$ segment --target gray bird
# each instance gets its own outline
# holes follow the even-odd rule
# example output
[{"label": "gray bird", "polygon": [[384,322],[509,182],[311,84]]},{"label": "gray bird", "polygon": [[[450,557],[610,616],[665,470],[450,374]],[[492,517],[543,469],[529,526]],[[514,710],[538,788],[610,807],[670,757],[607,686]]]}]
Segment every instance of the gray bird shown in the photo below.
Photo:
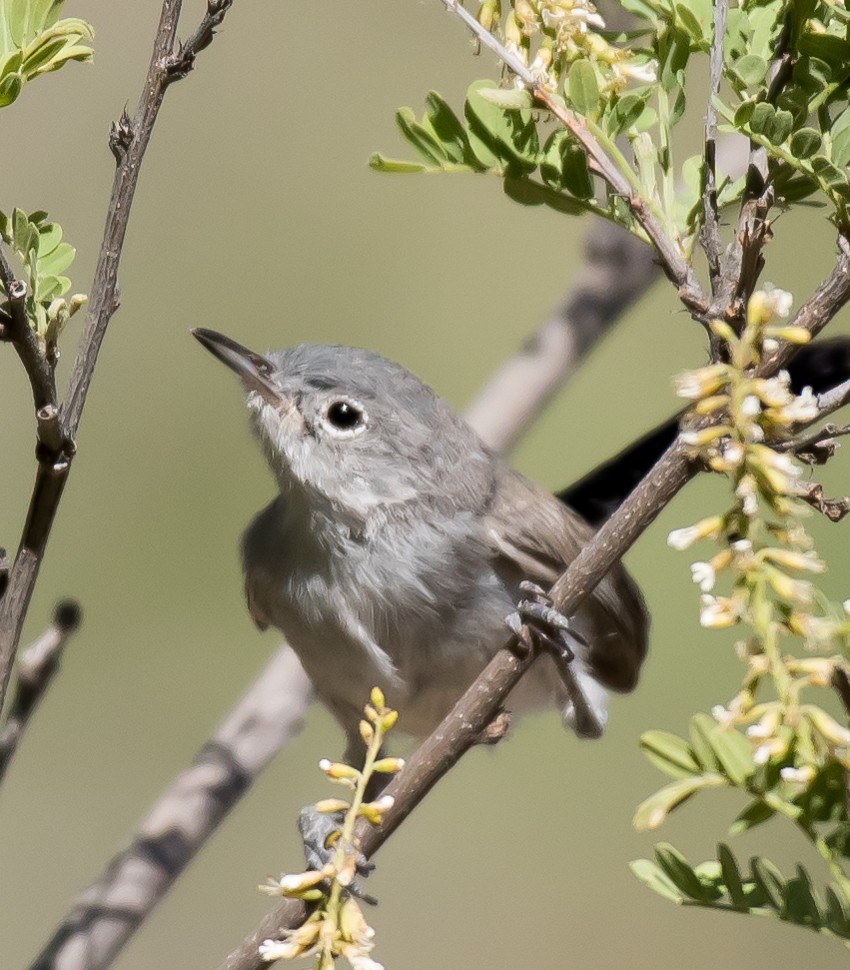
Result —
[{"label": "gray bird", "polygon": [[[372,686],[379,685],[400,713],[399,728],[419,739],[430,733],[507,639],[506,617],[518,608],[523,580],[549,586],[592,536],[592,528],[550,494],[506,465],[440,397],[404,368],[369,351],[342,346],[304,345],[262,356],[211,330],[195,329],[195,338],[238,375],[245,389],[251,421],[279,487],[279,495],[257,515],[244,534],[242,546],[246,593],[251,615],[260,628],[278,627],[295,651],[318,694],[346,732],[349,758],[360,755],[358,722]],[[554,703],[568,726],[584,735],[597,735],[606,721],[607,690],[633,690],[647,648],[648,616],[637,586],[618,563],[572,617],[572,673],[593,716],[588,721],[548,655],[540,658],[510,695],[508,708],[518,712]]]}]

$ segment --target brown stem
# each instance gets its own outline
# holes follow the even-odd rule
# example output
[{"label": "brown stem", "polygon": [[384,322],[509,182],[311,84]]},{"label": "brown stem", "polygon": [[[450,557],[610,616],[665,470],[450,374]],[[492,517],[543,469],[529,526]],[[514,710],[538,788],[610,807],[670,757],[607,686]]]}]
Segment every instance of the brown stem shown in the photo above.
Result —
[{"label": "brown stem", "polygon": [[0,783],[39,704],[58,669],[62,653],[68,640],[79,627],[80,613],[78,605],[72,601],[64,601],[56,607],[51,625],[29,646],[21,653],[15,695],[10,707],[8,716],[0,733]]},{"label": "brown stem", "polygon": [[[164,0],[144,89],[134,119],[125,116],[113,129],[109,143],[118,161],[83,332],[65,400],[57,416],[55,391],[44,400],[36,399],[37,409],[44,410],[38,426],[64,445],[58,454],[44,448],[40,455],[27,518],[7,590],[0,603],[0,704],[2,708],[19,640],[46,546],[70,468],[78,428],[100,348],[110,320],[118,306],[117,289],[119,263],[140,169],[163,98],[170,83],[186,74],[198,50],[207,45],[232,0],[210,0],[203,21],[187,43],[175,53],[174,47],[182,0]],[[12,320],[17,311],[9,289]]]}]

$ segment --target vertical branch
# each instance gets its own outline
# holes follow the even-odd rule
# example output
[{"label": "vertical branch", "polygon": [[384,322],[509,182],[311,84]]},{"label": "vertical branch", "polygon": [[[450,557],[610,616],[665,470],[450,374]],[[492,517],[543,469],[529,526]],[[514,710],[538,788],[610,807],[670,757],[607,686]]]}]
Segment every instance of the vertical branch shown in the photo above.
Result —
[{"label": "vertical branch", "polygon": [[[168,85],[189,73],[198,51],[209,45],[215,30],[232,4],[232,0],[208,0],[206,15],[187,43],[175,51],[175,38],[183,0],[163,0],[153,51],[143,91],[133,120],[125,114],[111,130],[110,145],[117,163],[103,237],[91,290],[87,315],[67,393],[60,411],[56,406],[55,395],[42,406],[38,404],[39,428],[55,429],[58,450],[40,450],[35,482],[20,545],[9,579],[8,589],[0,604],[0,703],[2,707],[17,647],[46,546],[74,455],[77,431],[99,351],[109,323],[118,306],[117,289],[119,263],[141,165]],[[16,304],[10,299],[12,314]],[[10,324],[4,321],[4,332]]]},{"label": "vertical branch", "polygon": [[721,246],[717,198],[716,155],[717,116],[714,100],[718,95],[722,76],[724,45],[728,7],[728,0],[714,0],[714,28],[709,67],[710,72],[705,124],[705,140],[703,174],[703,224],[700,230],[700,241],[707,257],[712,291],[712,295],[716,295],[720,285],[721,270],[720,265]]}]

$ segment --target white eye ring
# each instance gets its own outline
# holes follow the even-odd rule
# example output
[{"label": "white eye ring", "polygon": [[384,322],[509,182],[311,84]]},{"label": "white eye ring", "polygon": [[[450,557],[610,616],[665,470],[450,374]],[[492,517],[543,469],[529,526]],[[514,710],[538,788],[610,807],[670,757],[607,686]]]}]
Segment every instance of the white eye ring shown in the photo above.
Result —
[{"label": "white eye ring", "polygon": [[359,434],[366,429],[368,422],[368,414],[360,403],[350,398],[338,397],[327,402],[322,413],[322,421],[325,427],[335,438],[351,438]]}]

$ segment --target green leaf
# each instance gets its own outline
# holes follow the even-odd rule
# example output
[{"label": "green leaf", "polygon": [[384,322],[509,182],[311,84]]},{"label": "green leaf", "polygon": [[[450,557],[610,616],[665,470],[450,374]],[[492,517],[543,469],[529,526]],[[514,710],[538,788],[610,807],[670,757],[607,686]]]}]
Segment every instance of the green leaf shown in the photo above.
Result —
[{"label": "green leaf", "polygon": [[691,748],[697,760],[706,771],[716,771],[720,770],[720,764],[715,753],[710,740],[712,732],[717,728],[717,721],[705,714],[694,714],[688,726],[688,734],[691,740]]},{"label": "green leaf", "polygon": [[794,132],[791,138],[790,145],[790,150],[793,155],[798,158],[805,159],[811,157],[820,149],[822,142],[821,134],[816,129],[809,127],[803,127]]},{"label": "green leaf", "polygon": [[402,107],[396,112],[396,120],[402,134],[408,142],[427,162],[440,166],[448,159],[448,155],[437,139],[417,122],[414,113],[410,108]]},{"label": "green leaf", "polygon": [[757,54],[747,54],[736,61],[733,68],[735,74],[746,87],[754,87],[761,84],[766,77],[768,62]]},{"label": "green leaf", "polygon": [[[57,223],[48,223],[39,225],[39,234],[40,238],[39,251],[42,257],[54,251],[62,239],[62,229]],[[35,216],[41,213],[31,213],[29,216],[29,221],[34,224],[38,225],[39,221]]]},{"label": "green leaf", "polygon": [[478,89],[482,87],[492,87],[492,82],[478,81],[472,84],[468,90],[465,109],[470,144],[476,156],[487,169],[507,167],[507,172],[513,177],[524,174],[528,174],[536,168],[539,161],[539,150],[536,128],[530,111],[506,111],[488,102],[478,94]]},{"label": "green leaf", "polygon": [[737,817],[729,829],[730,835],[738,835],[766,821],[775,814],[775,810],[760,799],[756,799],[749,804]]},{"label": "green leaf", "polygon": [[606,119],[606,124],[609,134],[616,135],[624,132],[635,124],[644,112],[649,91],[646,96],[640,96],[633,93],[628,93],[617,99]]},{"label": "green leaf", "polygon": [[35,297],[39,303],[46,303],[63,294],[63,278],[52,275],[39,276]]},{"label": "green leaf", "polygon": [[397,173],[417,173],[429,171],[434,171],[423,164],[387,158],[377,153],[373,153],[369,158],[368,163],[370,168],[379,171]]},{"label": "green leaf", "polygon": [[659,866],[681,892],[693,899],[704,901],[711,901],[720,895],[714,887],[705,885],[700,880],[698,876],[678,850],[668,843],[659,843],[655,848],[655,853]]},{"label": "green leaf", "polygon": [[430,91],[426,98],[426,116],[432,130],[441,143],[448,154],[454,161],[463,163],[473,168],[481,168],[480,164],[472,151],[466,132],[462,123],[442,97],[436,91]]},{"label": "green leaf", "polygon": [[664,820],[668,814],[702,788],[726,786],[726,780],[720,775],[702,775],[679,779],[666,785],[643,801],[637,808],[632,824],[639,830],[656,829]]},{"label": "green leaf", "polygon": [[763,893],[767,902],[779,912],[783,911],[785,900],[785,882],[779,869],[768,859],[756,856],[751,859],[751,869],[754,880]]},{"label": "green leaf", "polygon": [[533,104],[533,99],[529,91],[525,89],[483,88],[478,88],[478,94],[487,101],[505,110],[518,110],[531,108]]},{"label": "green leaf", "polygon": [[636,877],[648,887],[661,896],[678,904],[682,904],[686,900],[669,877],[654,863],[646,859],[639,859],[630,862],[630,868]]},{"label": "green leaf", "polygon": [[749,905],[746,899],[741,875],[736,861],[733,854],[727,845],[719,842],[717,852],[722,871],[723,881],[733,906],[739,909],[748,909]]},{"label": "green leaf", "polygon": [[580,60],[573,63],[569,71],[567,83],[568,92],[571,103],[575,110],[580,114],[591,119],[598,118],[600,107],[599,89],[595,69],[589,61]]},{"label": "green leaf", "polygon": [[652,730],[644,733],[640,739],[640,746],[647,759],[663,772],[675,778],[689,777],[701,773],[701,768],[687,742],[675,735],[667,732]]},{"label": "green leaf", "polygon": [[676,14],[684,29],[698,47],[708,47],[709,41],[705,34],[703,26],[689,7],[682,3],[678,3],[675,8]]},{"label": "green leaf", "polygon": [[719,725],[715,725],[709,736],[709,741],[723,773],[738,787],[744,787],[747,780],[754,772],[756,767],[753,761],[749,742],[741,734],[734,730],[728,730]]},{"label": "green leaf", "polygon": [[838,886],[828,885],[825,890],[826,902],[826,922],[831,930],[844,937],[850,937],[850,907]]},{"label": "green leaf", "polygon": [[804,867],[797,865],[797,877],[788,881],[786,885],[784,916],[796,923],[802,925],[811,925],[817,927],[823,924],[824,920],[821,913],[821,908],[811,883],[811,879]]},{"label": "green leaf", "polygon": [[66,243],[59,243],[52,251],[45,255],[40,252],[38,263],[38,269],[41,274],[57,276],[67,269],[73,261],[76,251],[73,246]]},{"label": "green leaf", "polygon": [[571,138],[562,144],[561,150],[562,160],[562,171],[561,175],[562,183],[569,193],[579,199],[590,199],[594,194],[593,180],[589,172],[586,155],[583,148]]},{"label": "green leaf", "polygon": [[513,178],[506,175],[503,185],[505,194],[514,201],[529,206],[546,205],[562,213],[573,215],[583,214],[585,208],[573,199],[561,192],[527,178]]},{"label": "green leaf", "polygon": [[0,107],[4,107],[14,102],[19,95],[23,84],[23,79],[18,73],[9,74],[0,81]]},{"label": "green leaf", "polygon": [[847,178],[847,174],[845,170],[837,168],[830,160],[823,156],[815,156],[811,161],[812,169],[823,182],[827,184],[829,188],[843,195],[847,194],[848,185]]}]

